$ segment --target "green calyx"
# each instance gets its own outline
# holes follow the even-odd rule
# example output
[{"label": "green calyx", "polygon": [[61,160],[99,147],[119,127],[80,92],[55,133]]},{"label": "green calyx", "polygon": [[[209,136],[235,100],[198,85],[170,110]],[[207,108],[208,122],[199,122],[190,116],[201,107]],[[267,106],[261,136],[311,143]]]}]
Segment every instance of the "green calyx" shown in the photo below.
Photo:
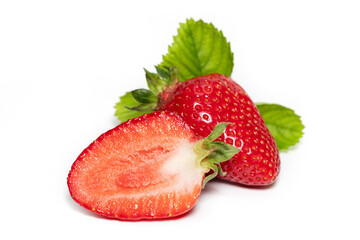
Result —
[{"label": "green calyx", "polygon": [[159,108],[164,105],[164,104],[172,94],[172,92],[177,85],[178,81],[178,71],[176,67],[161,66],[155,66],[156,70],[156,73],[152,73],[145,69],[144,68],[148,87],[150,89],[139,89],[126,93],[115,106],[116,110],[115,115],[123,122],[127,120],[138,116],[143,114],[155,111]]},{"label": "green calyx", "polygon": [[125,109],[126,108],[129,110],[141,112],[153,111],[156,107],[157,106],[158,98],[154,93],[146,89],[138,89],[130,92],[132,97],[138,103],[134,106],[130,107],[125,105]]},{"label": "green calyx", "polygon": [[152,73],[145,69],[147,84],[150,91],[156,95],[158,95],[164,91],[165,89],[179,81],[178,80],[178,71],[176,67],[162,66],[163,67],[157,66],[155,66],[156,72],[158,73]]},{"label": "green calyx", "polygon": [[200,167],[204,169],[206,173],[210,172],[212,169],[212,173],[206,176],[203,183],[203,189],[207,183],[218,175],[223,176],[227,173],[223,171],[220,163],[228,160],[232,158],[236,154],[241,150],[233,146],[220,141],[213,141],[216,139],[223,133],[226,128],[230,123],[223,122],[216,125],[214,129],[206,138],[199,141],[195,144],[194,149],[198,156],[198,163]]}]

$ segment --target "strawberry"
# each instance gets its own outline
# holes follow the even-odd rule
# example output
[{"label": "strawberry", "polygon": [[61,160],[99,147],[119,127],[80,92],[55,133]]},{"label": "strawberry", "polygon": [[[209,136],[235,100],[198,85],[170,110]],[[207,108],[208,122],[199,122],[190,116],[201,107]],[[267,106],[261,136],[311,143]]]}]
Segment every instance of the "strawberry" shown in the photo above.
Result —
[{"label": "strawberry", "polygon": [[228,161],[221,163],[222,168],[228,173],[224,176],[218,176],[222,179],[247,185],[268,185],[274,182],[279,173],[280,165],[279,152],[274,139],[265,124],[256,106],[242,87],[235,82],[230,78],[220,74],[215,73],[191,79],[184,82],[180,82],[176,80],[176,68],[166,67],[167,71],[161,68],[157,67],[158,74],[152,73],[146,71],[146,75],[150,91],[143,89],[133,91],[131,96],[141,104],[128,109],[140,111],[164,110],[173,112],[181,116],[196,134],[203,137],[208,135],[216,124],[220,122],[230,122],[234,124],[226,129],[225,132],[217,139],[232,145],[241,151]]},{"label": "strawberry", "polygon": [[[221,170],[220,163],[232,157],[239,150],[232,146],[219,142],[213,142],[224,130],[229,123],[222,123],[216,126],[213,132],[206,138],[199,138],[185,122],[174,113],[161,111],[148,114],[135,118],[123,123],[101,135],[81,153],[73,164],[68,176],[68,188],[73,199],[83,207],[96,213],[111,218],[131,220],[173,217],[183,214],[191,209],[198,200],[202,187]],[[205,176],[211,169],[216,174]]]}]

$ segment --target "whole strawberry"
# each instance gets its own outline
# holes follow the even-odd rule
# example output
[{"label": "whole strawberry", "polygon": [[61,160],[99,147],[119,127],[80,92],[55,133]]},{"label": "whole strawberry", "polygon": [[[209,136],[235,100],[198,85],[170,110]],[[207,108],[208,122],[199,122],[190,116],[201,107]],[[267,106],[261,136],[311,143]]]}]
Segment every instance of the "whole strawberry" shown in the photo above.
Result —
[{"label": "whole strawberry", "polygon": [[128,109],[140,111],[164,110],[174,112],[182,117],[198,136],[206,137],[218,122],[231,122],[235,124],[231,125],[226,130],[218,139],[219,140],[232,145],[240,149],[240,152],[227,162],[220,163],[222,168],[227,174],[218,177],[229,181],[249,185],[267,185],[273,183],[279,174],[280,166],[279,152],[274,139],[265,124],[256,106],[241,86],[240,86],[230,78],[220,74],[215,73],[191,79],[184,82],[178,82],[176,76],[176,68],[166,67],[167,71],[161,68],[157,67],[158,74],[151,73],[147,72],[147,79],[150,90],[140,89],[132,92],[132,97],[141,104]]},{"label": "whole strawberry", "polygon": [[207,136],[216,124],[222,121],[236,123],[232,126],[229,126],[226,130],[219,138],[219,140],[232,145],[240,149],[240,152],[229,161],[222,163],[222,168],[228,174],[219,177],[226,180],[249,185],[264,185],[271,184],[275,180],[279,173],[280,164],[279,153],[274,139],[267,128],[257,108],[245,91],[236,83],[232,79],[222,75],[214,73],[204,76],[188,80],[177,87],[170,98],[165,100],[166,104],[160,109],[176,112],[189,124],[196,134],[203,136]]}]

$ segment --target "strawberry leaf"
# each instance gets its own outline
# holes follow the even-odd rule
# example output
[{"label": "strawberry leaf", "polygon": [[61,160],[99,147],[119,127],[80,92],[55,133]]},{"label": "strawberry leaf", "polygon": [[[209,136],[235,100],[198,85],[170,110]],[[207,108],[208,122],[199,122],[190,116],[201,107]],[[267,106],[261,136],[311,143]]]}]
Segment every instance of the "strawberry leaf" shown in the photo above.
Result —
[{"label": "strawberry leaf", "polygon": [[144,69],[146,74],[145,74],[148,86],[150,91],[151,91],[155,94],[158,94],[162,92],[166,85],[165,85],[166,83],[160,78],[159,74],[149,72],[148,70]]},{"label": "strawberry leaf", "polygon": [[145,69],[144,69],[146,74],[145,74],[147,82],[149,89],[154,95],[158,95],[171,85],[176,83],[177,81],[178,83],[178,70],[176,67],[162,66],[155,66],[157,73],[152,73]]},{"label": "strawberry leaf", "polygon": [[221,168],[220,163],[228,160],[232,158],[236,154],[241,150],[232,145],[219,141],[214,141],[223,133],[227,126],[232,123],[221,122],[216,125],[211,133],[204,139],[198,141],[194,149],[196,153],[200,156],[199,158],[200,164],[207,172],[211,169],[213,173],[205,177],[203,184],[203,189],[207,182],[216,177],[218,173],[222,176],[225,176],[227,174]]},{"label": "strawberry leaf", "polygon": [[293,110],[280,105],[274,104],[257,104],[257,108],[259,109],[260,113],[264,120],[269,130],[273,136],[276,142],[277,146],[279,150],[286,150],[290,147],[298,143],[303,134],[304,125],[303,125],[299,115],[296,114]]},{"label": "strawberry leaf", "polygon": [[140,103],[134,99],[133,95],[132,97],[132,92],[127,92],[126,94],[121,97],[120,96],[120,101],[115,105],[116,113],[115,111],[115,116],[122,122],[124,122],[130,119],[144,115],[142,114],[153,112],[151,111],[136,111],[130,110],[130,109],[139,105]]},{"label": "strawberry leaf", "polygon": [[173,44],[168,49],[168,54],[164,55],[163,58],[162,66],[176,66],[179,71],[179,81],[185,81],[188,79],[216,72],[227,76],[231,76],[233,65],[233,53],[231,52],[230,43],[227,41],[222,32],[217,29],[210,23],[206,23],[201,20],[195,21],[192,19],[188,19],[185,23],[181,23],[178,31],[178,35],[173,38]]},{"label": "strawberry leaf", "polygon": [[133,91],[132,90],[131,94],[134,99],[140,103],[156,103],[158,102],[158,98],[154,93],[149,90],[145,89],[138,89]]},{"label": "strawberry leaf", "polygon": [[229,124],[233,125],[232,123],[222,122],[220,123],[218,123],[211,133],[205,138],[205,140],[204,144],[207,145],[214,141],[215,140],[224,132],[226,128]]},{"label": "strawberry leaf", "polygon": [[115,116],[122,122],[126,121],[126,120],[140,116],[143,114],[149,113],[155,111],[161,102],[162,104],[162,99],[158,97],[164,90],[174,85],[178,82],[178,72],[176,67],[161,66],[155,66],[157,73],[152,73],[144,69],[147,82],[150,90],[146,89],[139,89],[127,92],[124,96],[120,97],[120,101],[116,104],[115,109],[116,109]]}]

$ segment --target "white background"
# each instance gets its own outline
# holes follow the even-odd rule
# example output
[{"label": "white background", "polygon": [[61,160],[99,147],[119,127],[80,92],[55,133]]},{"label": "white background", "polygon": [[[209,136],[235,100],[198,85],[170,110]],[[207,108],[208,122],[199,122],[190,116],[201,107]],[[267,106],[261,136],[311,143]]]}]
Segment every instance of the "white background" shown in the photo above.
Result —
[{"label": "white background", "polygon": [[[359,121],[360,39],[360,1],[278,1],[123,1],[5,1],[0,2],[0,175],[1,239],[138,239],[142,238],[207,239],[312,239],[359,239],[360,192]],[[275,184],[268,188],[258,189],[217,181],[208,184],[194,209],[188,214],[175,220],[130,222],[111,220],[93,215],[76,204],[69,196],[66,181],[71,165],[81,151],[99,135],[119,123],[114,116],[114,105],[126,91],[145,86],[143,67],[154,71],[153,66],[160,63],[180,23],[190,17],[210,22],[220,29],[231,43],[235,64],[232,78],[242,85],[255,102],[278,103],[294,109],[301,116],[306,127],[301,142],[290,151],[281,153],[282,166],[280,176]]]}]

